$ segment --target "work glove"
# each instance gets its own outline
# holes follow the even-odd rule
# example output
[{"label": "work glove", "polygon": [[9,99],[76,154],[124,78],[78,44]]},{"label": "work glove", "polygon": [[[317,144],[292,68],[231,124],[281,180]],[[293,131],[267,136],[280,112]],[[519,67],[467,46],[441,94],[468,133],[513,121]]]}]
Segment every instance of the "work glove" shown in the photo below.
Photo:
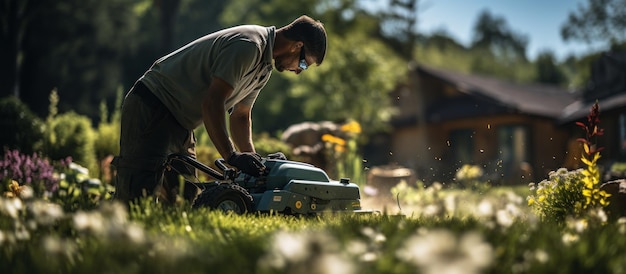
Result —
[{"label": "work glove", "polygon": [[261,162],[261,158],[258,154],[254,153],[244,152],[245,153],[237,152],[233,152],[229,158],[227,159],[227,163],[232,166],[235,167],[244,173],[257,177],[261,175],[265,169],[265,165]]},{"label": "work glove", "polygon": [[281,152],[277,152],[269,154],[268,154],[267,158],[269,159],[286,160],[287,160],[286,156]]}]

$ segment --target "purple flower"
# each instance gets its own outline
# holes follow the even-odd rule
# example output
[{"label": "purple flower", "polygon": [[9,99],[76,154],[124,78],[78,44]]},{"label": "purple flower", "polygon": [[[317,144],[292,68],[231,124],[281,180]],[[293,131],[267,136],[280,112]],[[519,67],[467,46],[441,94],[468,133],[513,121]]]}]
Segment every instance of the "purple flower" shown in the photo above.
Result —
[{"label": "purple flower", "polygon": [[42,195],[44,191],[53,192],[58,189],[58,180],[54,178],[54,168],[47,159],[41,157],[37,154],[27,155],[22,154],[17,150],[6,150],[2,161],[0,161],[0,168],[3,172],[0,172],[0,181],[13,180],[17,181],[21,184],[31,186],[35,191],[36,195]]}]

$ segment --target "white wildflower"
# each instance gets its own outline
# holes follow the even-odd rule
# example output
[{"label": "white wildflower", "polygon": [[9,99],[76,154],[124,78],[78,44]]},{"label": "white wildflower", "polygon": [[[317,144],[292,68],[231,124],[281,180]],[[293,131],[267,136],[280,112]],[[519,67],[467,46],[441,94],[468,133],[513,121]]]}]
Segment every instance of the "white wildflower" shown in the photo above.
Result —
[{"label": "white wildflower", "polygon": [[583,232],[587,229],[588,225],[588,221],[585,219],[577,219],[569,217],[566,220],[566,226],[571,230],[579,234]]},{"label": "white wildflower", "polygon": [[563,234],[562,238],[562,242],[567,246],[572,245],[570,244],[575,243],[579,240],[579,236],[576,234],[574,234],[567,232]]},{"label": "white wildflower", "polygon": [[549,254],[545,251],[541,249],[537,250],[536,250],[534,254],[535,256],[535,260],[539,262],[540,263],[544,263],[548,262],[549,258]]},{"label": "white wildflower", "polygon": [[493,249],[491,245],[483,241],[482,237],[478,233],[470,232],[463,235],[459,238],[447,230],[436,230],[423,235],[415,235],[408,239],[403,248],[399,249],[396,255],[403,260],[415,264],[424,273],[479,273],[493,262]]},{"label": "white wildflower", "polygon": [[618,228],[620,233],[622,234],[626,234],[626,217],[620,217],[617,221]]},{"label": "white wildflower", "polygon": [[34,197],[34,192],[33,188],[29,185],[21,185],[20,188],[19,197],[22,199],[26,199],[24,200],[30,199]]},{"label": "white wildflower", "polygon": [[80,165],[73,162],[70,162],[69,164],[69,168],[74,171],[75,171],[80,174],[85,175],[89,175],[89,170],[86,168]]},{"label": "white wildflower", "polygon": [[33,215],[35,220],[38,224],[47,225],[51,225],[64,216],[64,212],[60,205],[58,204],[46,202],[39,200],[37,200],[29,204],[29,210]]},{"label": "white wildflower", "polygon": [[93,233],[97,235],[103,235],[105,231],[105,221],[101,214],[97,213],[90,213],[82,211],[78,211],[80,212],[75,213],[73,217],[73,223],[76,230],[80,231]]},{"label": "white wildflower", "polygon": [[25,241],[30,239],[30,233],[28,229],[24,226],[23,225],[19,225],[15,230],[14,236],[16,240],[23,240]]},{"label": "white wildflower", "polygon": [[126,233],[127,237],[131,242],[136,243],[141,243],[145,242],[146,238],[145,233],[143,228],[137,224],[129,224],[126,229]]},{"label": "white wildflower", "polygon": [[56,236],[45,236],[43,240],[42,239],[43,250],[51,254],[62,254],[68,256],[70,256],[76,252],[77,248],[75,243],[69,240],[64,240]]},{"label": "white wildflower", "polygon": [[372,241],[373,242],[378,244],[386,241],[386,239],[385,235],[377,231],[370,227],[366,227],[362,229],[363,236],[364,235],[371,239]]},{"label": "white wildflower", "polygon": [[427,204],[423,209],[422,213],[424,216],[431,217],[437,216],[441,214],[442,210],[441,206],[437,204]]},{"label": "white wildflower", "polygon": [[23,206],[22,200],[17,198],[0,198],[0,213],[4,213],[14,219],[17,219],[20,211],[22,210]]},{"label": "white wildflower", "polygon": [[445,195],[447,196],[444,198],[444,203],[446,212],[451,216],[454,216],[456,212],[457,208],[458,199],[457,195],[451,195],[453,194],[449,195]]},{"label": "white wildflower", "polygon": [[478,217],[489,218],[493,217],[494,213],[494,205],[489,201],[485,199],[484,199],[478,204],[477,209],[477,215]]},{"label": "white wildflower", "polygon": [[510,227],[514,222],[514,218],[511,213],[507,210],[498,210],[496,214],[496,221],[498,224],[499,225],[503,227]]},{"label": "white wildflower", "polygon": [[301,232],[291,232],[281,231],[275,234],[271,242],[270,250],[258,262],[259,268],[269,270],[280,270],[287,273],[319,273],[323,274],[330,273],[355,273],[355,267],[351,261],[347,259],[345,255],[341,253],[337,241],[326,233],[309,231]]}]

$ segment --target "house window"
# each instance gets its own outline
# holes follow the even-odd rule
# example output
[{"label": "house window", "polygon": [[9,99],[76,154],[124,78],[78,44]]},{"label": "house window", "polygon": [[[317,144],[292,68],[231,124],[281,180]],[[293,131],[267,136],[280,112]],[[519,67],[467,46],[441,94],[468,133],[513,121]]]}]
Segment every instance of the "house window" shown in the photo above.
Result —
[{"label": "house window", "polygon": [[473,149],[474,145],[473,139],[474,131],[469,129],[460,129],[451,131],[450,136],[450,150],[452,153],[453,158],[456,164],[460,166],[464,164],[473,164]]},{"label": "house window", "polygon": [[519,174],[524,165],[528,164],[530,153],[530,149],[528,129],[524,126],[514,125],[504,126],[498,128],[498,144],[499,160],[501,160],[501,167],[505,177],[515,176]]},{"label": "house window", "polygon": [[619,149],[620,153],[622,156],[626,156],[626,113],[623,113],[619,115],[619,127],[618,125],[619,131]]}]

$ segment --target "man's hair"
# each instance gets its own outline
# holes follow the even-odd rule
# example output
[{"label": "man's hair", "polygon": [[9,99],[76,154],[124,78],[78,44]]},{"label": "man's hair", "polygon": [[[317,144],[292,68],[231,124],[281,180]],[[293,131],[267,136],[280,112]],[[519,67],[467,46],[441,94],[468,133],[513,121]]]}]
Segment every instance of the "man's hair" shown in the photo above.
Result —
[{"label": "man's hair", "polygon": [[316,57],[317,65],[321,64],[326,54],[327,40],[326,32],[323,25],[320,21],[315,20],[308,16],[302,15],[291,23],[283,27],[282,31],[286,38],[295,41],[303,41],[306,53]]}]

